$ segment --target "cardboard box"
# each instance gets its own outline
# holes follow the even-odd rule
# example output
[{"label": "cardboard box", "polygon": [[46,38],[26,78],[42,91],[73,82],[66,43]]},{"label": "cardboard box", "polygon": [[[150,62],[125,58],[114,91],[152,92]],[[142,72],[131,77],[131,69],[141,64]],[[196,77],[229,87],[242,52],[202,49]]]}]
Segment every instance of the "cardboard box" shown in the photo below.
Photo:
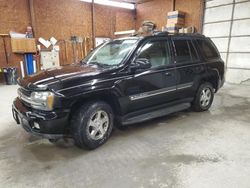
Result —
[{"label": "cardboard box", "polygon": [[11,38],[11,42],[12,52],[15,53],[36,53],[36,43],[34,38]]},{"label": "cardboard box", "polygon": [[168,19],[177,18],[178,17],[179,18],[183,18],[184,20],[185,16],[185,13],[181,11],[175,10],[177,11],[174,11],[168,12]]},{"label": "cardboard box", "polygon": [[175,27],[180,29],[181,28],[185,26],[182,24],[168,23],[167,23],[166,27],[169,28],[175,28]]},{"label": "cardboard box", "polygon": [[174,27],[166,27],[165,30],[166,31],[170,33],[178,33],[179,29],[180,28]]},{"label": "cardboard box", "polygon": [[179,33],[184,33],[184,29],[186,28],[180,28],[179,31]]},{"label": "cardboard box", "polygon": [[178,33],[178,30],[166,30],[170,33]]},{"label": "cardboard box", "polygon": [[167,23],[166,27],[166,31],[173,33],[178,33],[179,29],[183,27],[185,25],[181,24],[169,23]]},{"label": "cardboard box", "polygon": [[185,19],[179,18],[171,18],[173,19],[169,19],[168,18],[167,23],[177,24],[181,24],[184,25],[185,21]]},{"label": "cardboard box", "polygon": [[192,26],[190,27],[188,27],[179,29],[179,33],[194,33],[195,32],[195,28]]},{"label": "cardboard box", "polygon": [[177,11],[179,10],[176,11],[168,12],[167,18],[167,20],[168,18],[167,23],[178,24],[184,24],[185,22],[185,13],[181,11]]}]

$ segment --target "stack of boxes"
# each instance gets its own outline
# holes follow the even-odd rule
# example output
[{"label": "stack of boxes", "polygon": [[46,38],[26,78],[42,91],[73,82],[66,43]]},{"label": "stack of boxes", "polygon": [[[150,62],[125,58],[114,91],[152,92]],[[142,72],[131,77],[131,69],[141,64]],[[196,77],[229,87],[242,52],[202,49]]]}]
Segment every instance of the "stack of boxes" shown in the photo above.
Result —
[{"label": "stack of boxes", "polygon": [[167,25],[165,29],[166,30],[171,33],[178,33],[179,29],[180,29],[184,27],[185,19],[185,13],[181,11],[176,10],[178,11],[176,11],[168,12],[167,21]]}]

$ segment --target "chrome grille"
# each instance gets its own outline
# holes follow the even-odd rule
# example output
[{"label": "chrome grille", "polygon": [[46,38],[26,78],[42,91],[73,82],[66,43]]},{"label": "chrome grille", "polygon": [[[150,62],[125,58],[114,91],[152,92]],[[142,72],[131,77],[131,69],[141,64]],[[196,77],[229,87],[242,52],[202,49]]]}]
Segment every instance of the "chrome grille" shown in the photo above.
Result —
[{"label": "chrome grille", "polygon": [[31,93],[31,91],[26,89],[22,87],[21,86],[18,90],[18,92],[20,92],[24,95],[30,97]]},{"label": "chrome grille", "polygon": [[26,106],[30,107],[31,101],[30,99],[31,91],[28,90],[23,88],[18,88],[17,93],[18,93],[18,97]]}]

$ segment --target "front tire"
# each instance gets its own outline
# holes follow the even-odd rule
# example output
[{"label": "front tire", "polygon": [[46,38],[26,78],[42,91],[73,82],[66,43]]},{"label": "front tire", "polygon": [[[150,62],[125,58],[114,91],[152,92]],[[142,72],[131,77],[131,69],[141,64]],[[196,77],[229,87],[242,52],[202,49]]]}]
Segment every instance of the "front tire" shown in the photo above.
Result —
[{"label": "front tire", "polygon": [[75,141],[75,145],[81,148],[95,149],[96,148],[105,143],[109,137],[113,128],[113,113],[112,109],[107,103],[100,101],[95,101],[97,102],[93,102],[87,103],[80,107],[73,116],[71,120],[71,125],[73,137]]},{"label": "front tire", "polygon": [[59,139],[48,139],[49,142],[53,144],[57,143]]},{"label": "front tire", "polygon": [[196,96],[193,102],[193,107],[194,111],[195,111],[199,112],[208,110],[211,106],[213,101],[214,95],[214,91],[213,87],[210,83],[206,82],[206,83],[201,84],[196,94]]}]

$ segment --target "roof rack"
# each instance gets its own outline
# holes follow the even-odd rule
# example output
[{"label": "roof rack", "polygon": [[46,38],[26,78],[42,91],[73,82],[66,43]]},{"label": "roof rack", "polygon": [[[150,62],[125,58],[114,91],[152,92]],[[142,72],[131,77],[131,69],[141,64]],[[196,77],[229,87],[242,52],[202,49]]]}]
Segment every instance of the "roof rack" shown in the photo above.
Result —
[{"label": "roof rack", "polygon": [[166,36],[170,34],[168,31],[154,31],[153,35],[160,36]]},{"label": "roof rack", "polygon": [[197,36],[204,37],[204,35],[199,33],[171,33],[167,31],[156,31],[152,34],[155,36],[166,36],[171,35],[171,36],[175,35],[180,36]]},{"label": "roof rack", "polygon": [[205,36],[203,34],[197,33],[176,33],[176,35],[184,35],[197,36]]}]

